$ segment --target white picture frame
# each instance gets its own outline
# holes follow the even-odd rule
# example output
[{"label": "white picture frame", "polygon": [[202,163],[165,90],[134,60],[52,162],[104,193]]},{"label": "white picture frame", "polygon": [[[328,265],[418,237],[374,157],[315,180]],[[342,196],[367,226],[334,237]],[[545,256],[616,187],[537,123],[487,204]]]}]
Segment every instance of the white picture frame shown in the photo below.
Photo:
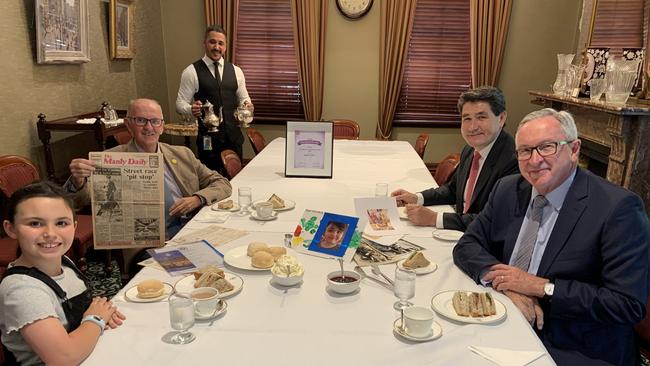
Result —
[{"label": "white picture frame", "polygon": [[332,178],[333,166],[333,122],[297,121],[287,121],[286,132],[285,167],[285,177]]},{"label": "white picture frame", "polygon": [[84,63],[90,61],[88,33],[89,35],[89,26],[87,0],[75,0],[71,2],[64,0],[35,0],[36,42],[37,64],[46,64]]}]

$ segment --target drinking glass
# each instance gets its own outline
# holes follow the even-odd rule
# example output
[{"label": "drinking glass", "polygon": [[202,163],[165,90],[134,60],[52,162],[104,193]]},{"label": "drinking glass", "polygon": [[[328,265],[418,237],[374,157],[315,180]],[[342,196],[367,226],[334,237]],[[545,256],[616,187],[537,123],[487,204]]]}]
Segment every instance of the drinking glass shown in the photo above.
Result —
[{"label": "drinking glass", "polygon": [[192,299],[181,297],[173,297],[169,299],[170,322],[172,329],[180,331],[171,338],[171,342],[175,344],[186,344],[191,342],[196,338],[194,334],[188,331],[193,326],[195,321],[194,314],[194,305]]},{"label": "drinking glass", "polygon": [[401,310],[413,305],[413,304],[407,300],[413,298],[415,294],[415,286],[416,272],[413,270],[401,267],[398,265],[395,270],[394,289],[394,294],[400,300],[394,303],[394,310]]},{"label": "drinking glass", "polygon": [[388,193],[388,184],[386,183],[377,183],[375,187],[375,197],[386,197]]},{"label": "drinking glass", "polygon": [[252,191],[250,187],[239,187],[238,190],[238,203],[240,207],[240,213],[241,215],[245,215],[248,213],[248,209],[251,204],[252,200]]}]

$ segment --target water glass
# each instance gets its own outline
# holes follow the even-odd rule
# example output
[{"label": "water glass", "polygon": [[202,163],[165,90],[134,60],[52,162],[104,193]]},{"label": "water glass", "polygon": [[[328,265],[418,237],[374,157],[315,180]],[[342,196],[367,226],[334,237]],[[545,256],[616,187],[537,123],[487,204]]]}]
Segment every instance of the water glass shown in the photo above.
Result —
[{"label": "water glass", "polygon": [[606,79],[592,79],[590,82],[590,100],[593,101],[599,101],[607,86]]},{"label": "water glass", "polygon": [[252,201],[252,191],[250,187],[239,187],[238,190],[238,203],[241,209],[241,211],[244,215],[248,211],[248,207],[251,205]]},{"label": "water glass", "polygon": [[386,183],[377,183],[375,187],[375,197],[386,197],[388,193],[388,184]]},{"label": "water glass", "polygon": [[395,270],[394,289],[394,294],[400,300],[394,303],[394,310],[401,310],[414,304],[407,300],[413,298],[415,294],[415,286],[416,272],[413,270],[401,267],[398,265]]},{"label": "water glass", "polygon": [[171,342],[175,344],[186,344],[191,342],[196,338],[194,334],[188,331],[192,326],[193,328],[195,322],[194,307],[193,301],[189,298],[181,297],[173,297],[169,299],[169,307],[171,328],[180,331],[171,338]]}]

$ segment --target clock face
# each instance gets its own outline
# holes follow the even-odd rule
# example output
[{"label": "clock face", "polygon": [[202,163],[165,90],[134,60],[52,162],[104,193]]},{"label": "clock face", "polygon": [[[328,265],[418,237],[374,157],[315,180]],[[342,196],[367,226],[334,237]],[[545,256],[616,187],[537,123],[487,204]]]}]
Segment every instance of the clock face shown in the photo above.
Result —
[{"label": "clock face", "polygon": [[373,0],[336,0],[337,7],[342,14],[346,17],[350,19],[358,19],[365,15],[369,11],[373,4]]}]

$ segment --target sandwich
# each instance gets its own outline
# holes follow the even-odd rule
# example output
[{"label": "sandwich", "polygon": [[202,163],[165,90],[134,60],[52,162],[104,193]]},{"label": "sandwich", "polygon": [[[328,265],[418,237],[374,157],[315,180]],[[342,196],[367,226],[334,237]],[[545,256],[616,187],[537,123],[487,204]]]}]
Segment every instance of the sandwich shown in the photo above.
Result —
[{"label": "sandwich", "polygon": [[211,272],[216,272],[220,277],[224,277],[224,271],[221,269],[213,265],[209,265],[204,267],[203,267],[193,273],[195,280],[197,280],[206,273]]},{"label": "sandwich", "polygon": [[469,301],[467,293],[463,291],[456,291],[453,296],[452,301],[453,307],[457,315],[465,317],[469,317],[470,314],[469,309]]},{"label": "sandwich", "polygon": [[164,294],[164,286],[162,282],[154,279],[146,280],[140,282],[137,286],[137,290],[138,294],[137,295],[139,298],[148,299],[160,297]]},{"label": "sandwich", "polygon": [[280,209],[285,207],[285,204],[283,199],[274,194],[272,194],[272,195],[267,201],[272,203],[273,207],[273,209]]},{"label": "sandwich", "polygon": [[233,200],[228,200],[217,203],[217,207],[219,209],[226,210],[231,209],[234,207],[234,203]]},{"label": "sandwich", "polygon": [[457,315],[465,317],[476,317],[474,318],[496,315],[496,309],[494,300],[491,294],[486,292],[479,293],[473,292],[468,293],[464,291],[456,291],[453,296],[452,303],[455,311]]},{"label": "sandwich", "polygon": [[424,255],[421,251],[417,251],[409,256],[403,263],[403,267],[410,269],[424,268],[430,265],[430,261],[426,259]]}]

